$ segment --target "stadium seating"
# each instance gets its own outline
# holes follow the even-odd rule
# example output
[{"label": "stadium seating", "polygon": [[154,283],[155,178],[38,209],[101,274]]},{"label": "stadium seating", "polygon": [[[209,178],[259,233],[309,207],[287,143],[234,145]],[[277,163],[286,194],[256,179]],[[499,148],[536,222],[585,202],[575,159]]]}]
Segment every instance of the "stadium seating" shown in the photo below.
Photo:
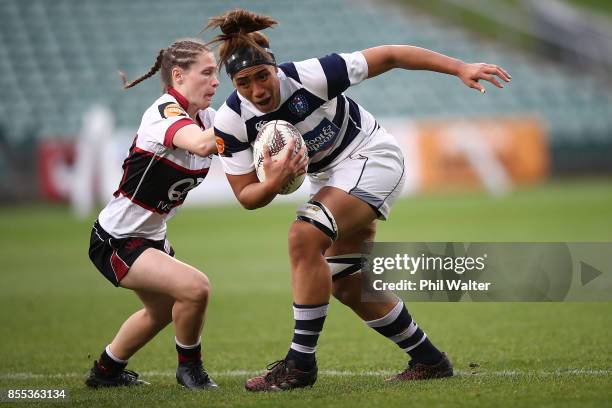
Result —
[{"label": "stadium seating", "polygon": [[[612,145],[612,91],[594,80],[486,39],[476,38],[462,30],[408,8],[364,1],[336,0],[310,0],[301,4],[279,0],[255,0],[248,3],[252,10],[273,15],[281,24],[269,33],[278,60],[296,60],[337,51],[352,51],[384,43],[409,43],[433,49],[471,61],[490,61],[506,67],[513,76],[513,82],[503,93],[491,88],[485,97],[464,87],[454,78],[420,72],[414,73],[392,72],[348,91],[378,117],[439,117],[532,114],[542,117],[549,128],[553,147],[584,144]],[[107,104],[115,114],[118,127],[136,128],[142,112],[160,91],[159,80],[149,80],[130,91],[122,91],[117,71],[121,69],[133,78],[147,71],[160,48],[177,38],[197,35],[208,17],[240,4],[236,1],[219,0],[170,2],[161,0],[104,1],[84,0],[3,0],[0,15],[0,81],[4,94],[0,109],[0,126],[6,131],[8,140],[20,140],[33,132],[38,138],[72,136],[78,131],[82,114],[93,102]],[[218,107],[231,89],[227,76],[221,74],[222,84],[213,105]],[[212,33],[204,33],[207,40]]]}]

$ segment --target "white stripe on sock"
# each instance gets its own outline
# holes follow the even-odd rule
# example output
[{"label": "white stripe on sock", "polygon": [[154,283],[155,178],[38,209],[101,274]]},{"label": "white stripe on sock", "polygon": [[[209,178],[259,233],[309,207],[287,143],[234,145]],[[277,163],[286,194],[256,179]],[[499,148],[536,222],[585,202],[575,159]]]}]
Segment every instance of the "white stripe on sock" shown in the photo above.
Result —
[{"label": "white stripe on sock", "polygon": [[294,320],[312,320],[327,316],[328,304],[327,304],[314,308],[301,308],[293,306],[294,316]]},{"label": "white stripe on sock", "polygon": [[118,363],[123,364],[127,364],[128,362],[128,360],[124,360],[120,359],[113,354],[110,350],[110,344],[106,346],[105,350],[107,355],[113,360]]},{"label": "white stripe on sock", "polygon": [[316,349],[316,347],[309,347],[305,346],[295,343],[292,342],[290,348],[294,350],[302,353],[306,353],[310,354],[315,353]]},{"label": "white stripe on sock", "polygon": [[396,343],[398,343],[407,339],[413,335],[416,331],[418,327],[416,323],[412,321],[409,326],[406,330],[396,335],[389,337],[390,340]]},{"label": "white stripe on sock", "polygon": [[192,345],[183,345],[183,344],[179,342],[179,341],[175,336],[175,341],[178,346],[185,349],[193,349],[198,347],[201,343],[201,336],[198,340],[196,344]]},{"label": "white stripe on sock", "polygon": [[403,349],[403,351],[408,352],[415,348],[423,342],[427,337],[425,333],[424,333],[422,338],[415,344],[409,347]]},{"label": "white stripe on sock", "polygon": [[404,302],[400,300],[388,314],[381,318],[364,322],[371,328],[387,326],[397,319],[404,306]]},{"label": "white stripe on sock", "polygon": [[294,333],[304,335],[318,335],[321,333],[319,332],[318,332],[306,330],[295,329],[294,332]]}]

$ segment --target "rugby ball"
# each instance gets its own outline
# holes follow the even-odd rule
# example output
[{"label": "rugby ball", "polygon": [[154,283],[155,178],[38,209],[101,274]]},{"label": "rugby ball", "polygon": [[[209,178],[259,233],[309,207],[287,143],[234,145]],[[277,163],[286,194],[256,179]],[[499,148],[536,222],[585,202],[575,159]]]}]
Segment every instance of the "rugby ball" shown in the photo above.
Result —
[{"label": "rugby ball", "polygon": [[[264,181],[265,177],[263,162],[264,160],[263,151],[263,147],[267,145],[270,152],[270,156],[272,160],[276,159],[286,150],[287,146],[291,139],[296,139],[293,155],[298,154],[304,142],[301,134],[293,125],[288,122],[281,120],[274,120],[264,124],[259,131],[253,146],[253,154],[255,167],[257,176],[260,181]],[[289,181],[281,190],[280,193],[285,195],[295,192],[302,184],[305,178],[305,173]],[[306,149],[303,156],[307,156],[307,151]]]}]

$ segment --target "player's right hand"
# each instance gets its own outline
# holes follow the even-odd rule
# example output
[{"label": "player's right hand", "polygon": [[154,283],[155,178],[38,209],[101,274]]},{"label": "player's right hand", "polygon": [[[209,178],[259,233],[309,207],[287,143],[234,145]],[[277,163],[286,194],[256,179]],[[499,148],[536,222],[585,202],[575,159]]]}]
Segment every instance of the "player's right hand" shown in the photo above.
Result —
[{"label": "player's right hand", "polygon": [[496,77],[497,77],[507,83],[511,81],[511,77],[509,73],[502,68],[496,65],[482,63],[468,64],[464,63],[461,66],[457,75],[464,83],[468,87],[475,89],[485,94],[485,88],[478,82],[481,80],[487,81],[499,88],[504,88],[503,84],[498,81]]},{"label": "player's right hand", "polygon": [[263,146],[263,164],[265,176],[265,182],[268,182],[274,191],[279,191],[292,179],[305,173],[308,165],[308,157],[305,153],[306,146],[303,145],[297,154],[293,154],[296,141],[292,139],[278,157],[272,160],[268,146]]}]

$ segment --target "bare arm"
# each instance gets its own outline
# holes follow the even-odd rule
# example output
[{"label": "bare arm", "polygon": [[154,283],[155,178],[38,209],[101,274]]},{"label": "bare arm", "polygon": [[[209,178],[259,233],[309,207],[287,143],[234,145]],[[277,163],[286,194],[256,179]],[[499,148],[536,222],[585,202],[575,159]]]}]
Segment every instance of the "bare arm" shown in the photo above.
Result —
[{"label": "bare arm", "polygon": [[294,149],[295,142],[293,139],[289,144],[284,153],[275,161],[271,161],[269,150],[264,146],[264,172],[266,176],[264,181],[260,182],[255,171],[242,175],[226,175],[235,195],[244,208],[249,209],[254,209],[266,206],[274,199],[284,185],[296,176],[304,173],[307,163],[307,159],[303,158],[304,154],[305,144],[299,153],[291,156]]},{"label": "bare arm", "polygon": [[217,152],[217,148],[215,142],[214,130],[212,128],[202,131],[201,128],[194,124],[190,124],[179,129],[174,136],[173,141],[174,146],[182,148],[200,156],[205,157]]},{"label": "bare arm", "polygon": [[277,188],[269,183],[259,182],[259,181],[254,170],[253,172],[242,175],[233,175],[227,174],[227,178],[236,197],[243,207],[250,210],[263,207],[270,203],[276,196],[281,187]]},{"label": "bare arm", "polygon": [[502,68],[496,65],[483,63],[469,64],[457,59],[423,48],[406,45],[384,45],[367,49],[362,52],[368,64],[368,78],[374,77],[395,68],[411,70],[425,70],[443,73],[456,76],[468,86],[484,93],[486,89],[477,82],[482,79],[490,82],[499,88],[504,86],[494,77],[496,76],[508,83],[512,77]]}]

